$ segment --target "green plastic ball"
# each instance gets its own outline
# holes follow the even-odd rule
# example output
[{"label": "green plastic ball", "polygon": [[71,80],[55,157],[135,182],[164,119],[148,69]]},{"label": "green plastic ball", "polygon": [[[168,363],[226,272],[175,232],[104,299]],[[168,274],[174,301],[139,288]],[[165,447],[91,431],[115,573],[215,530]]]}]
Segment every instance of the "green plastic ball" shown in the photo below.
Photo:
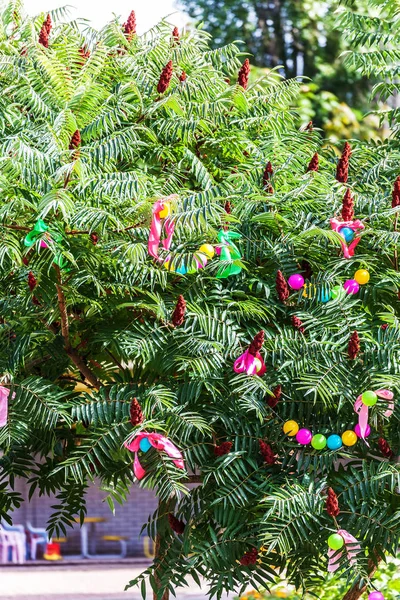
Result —
[{"label": "green plastic ball", "polygon": [[311,443],[312,447],[317,450],[321,450],[326,447],[327,442],[326,437],[322,434],[315,434],[312,438]]},{"label": "green plastic ball", "polygon": [[331,299],[335,300],[336,299],[341,297],[345,295],[345,293],[343,287],[339,285],[335,286],[331,289]]},{"label": "green plastic ball", "polygon": [[363,404],[370,407],[375,405],[377,402],[378,398],[375,392],[371,391],[367,391],[362,394],[361,399]]},{"label": "green plastic ball", "polygon": [[333,550],[338,550],[342,548],[344,544],[344,540],[342,536],[338,534],[331,534],[328,539],[328,546]]}]

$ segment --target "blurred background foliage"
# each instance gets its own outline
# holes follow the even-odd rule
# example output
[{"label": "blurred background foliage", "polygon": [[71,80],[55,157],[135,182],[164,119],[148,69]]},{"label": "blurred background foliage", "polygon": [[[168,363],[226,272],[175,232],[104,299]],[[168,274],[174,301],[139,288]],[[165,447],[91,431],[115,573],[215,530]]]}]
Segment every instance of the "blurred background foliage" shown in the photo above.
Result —
[{"label": "blurred background foliage", "polygon": [[[364,140],[387,137],[388,133],[385,123],[380,124],[376,116],[366,113],[378,107],[378,100],[370,96],[375,79],[363,75],[342,60],[342,54],[350,48],[337,25],[342,8],[337,0],[177,0],[179,7],[185,10],[195,24],[203,26],[212,36],[212,46],[217,47],[241,39],[243,53],[249,53],[252,66],[251,76],[255,79],[271,68],[279,66],[285,78],[304,77],[299,103],[296,106],[301,124],[312,119],[315,126],[321,128],[332,141],[345,138],[358,138]],[[346,8],[360,14],[375,16],[375,9],[368,0],[346,0]]]}]

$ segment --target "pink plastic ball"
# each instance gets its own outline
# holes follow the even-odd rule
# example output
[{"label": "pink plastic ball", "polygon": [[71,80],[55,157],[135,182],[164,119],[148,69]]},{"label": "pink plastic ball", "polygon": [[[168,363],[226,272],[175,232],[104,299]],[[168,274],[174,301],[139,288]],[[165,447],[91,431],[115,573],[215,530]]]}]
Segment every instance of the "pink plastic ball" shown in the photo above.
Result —
[{"label": "pink plastic ball", "polygon": [[215,253],[218,255],[222,254],[221,253],[221,247],[216,246],[215,249]]},{"label": "pink plastic ball", "polygon": [[[361,438],[361,433],[360,428],[358,423],[354,428],[354,431],[358,437],[359,438]],[[365,435],[365,437],[368,437],[370,435],[371,431],[371,429],[369,425],[367,425]]]},{"label": "pink plastic ball", "polygon": [[297,290],[301,289],[304,285],[304,279],[302,275],[298,274],[292,274],[288,279],[288,284],[292,289]]},{"label": "pink plastic ball", "polygon": [[298,431],[296,438],[297,442],[303,445],[309,445],[312,439],[312,432],[307,429],[303,428]]},{"label": "pink plastic ball", "polygon": [[41,240],[40,243],[40,248],[44,248],[42,249],[48,248],[48,244],[43,240]]},{"label": "pink plastic ball", "polygon": [[374,591],[370,593],[368,597],[368,600],[384,600],[384,597],[382,593],[378,591]]},{"label": "pink plastic ball", "polygon": [[350,280],[346,280],[343,286],[347,294],[355,294],[359,292],[360,287],[356,280],[352,279],[348,279]]}]

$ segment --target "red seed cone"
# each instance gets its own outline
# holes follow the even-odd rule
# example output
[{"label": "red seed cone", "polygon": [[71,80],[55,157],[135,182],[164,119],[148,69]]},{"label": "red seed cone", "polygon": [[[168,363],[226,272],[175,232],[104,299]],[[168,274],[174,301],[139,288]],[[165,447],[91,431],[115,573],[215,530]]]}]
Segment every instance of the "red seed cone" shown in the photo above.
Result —
[{"label": "red seed cone", "polygon": [[273,188],[270,182],[271,178],[273,174],[273,170],[272,165],[270,161],[268,161],[265,168],[263,175],[263,186],[265,190],[269,193],[273,193]]},{"label": "red seed cone", "polygon": [[185,529],[185,523],[177,518],[171,513],[170,514],[169,512],[168,517],[169,524],[172,530],[179,535],[183,534]]},{"label": "red seed cone", "polygon": [[326,511],[329,515],[334,517],[338,516],[340,512],[338,500],[337,496],[333,489],[330,486],[328,489],[326,504]]},{"label": "red seed cone", "polygon": [[90,50],[85,47],[81,47],[78,51],[80,56],[81,56],[82,60],[78,63],[80,66],[84,66],[85,63],[88,58],[90,58],[91,53]]},{"label": "red seed cone", "polygon": [[398,176],[395,181],[394,184],[392,192],[392,208],[396,208],[396,207],[400,206],[400,176]]},{"label": "red seed cone", "polygon": [[378,444],[381,454],[386,458],[391,459],[394,455],[394,454],[389,445],[387,441],[382,437],[381,436],[378,440]]},{"label": "red seed cone", "polygon": [[316,171],[315,172],[319,170],[319,160],[318,153],[315,153],[312,158],[308,165],[306,173],[307,172],[312,171]]},{"label": "red seed cone", "polygon": [[347,141],[344,146],[342,154],[339,160],[337,165],[336,176],[337,181],[343,183],[347,183],[348,178],[349,159],[351,154],[351,146]]},{"label": "red seed cone", "polygon": [[249,59],[245,59],[244,63],[243,64],[238,73],[238,84],[245,90],[247,89],[250,71],[250,66]]},{"label": "red seed cone", "polygon": [[98,241],[98,236],[96,232],[92,232],[90,235],[90,239],[93,244],[93,245],[97,245]]},{"label": "red seed cone", "polygon": [[140,425],[143,421],[144,419],[142,410],[140,405],[136,398],[133,398],[130,408],[130,423],[134,426]]},{"label": "red seed cone", "polygon": [[278,384],[273,391],[273,396],[268,396],[267,399],[267,403],[270,408],[275,408],[277,405],[281,397],[282,393],[282,386]]},{"label": "red seed cone", "polygon": [[288,298],[290,293],[289,290],[288,285],[281,271],[279,270],[277,271],[276,280],[276,289],[278,297],[281,302],[285,302]]},{"label": "red seed cone", "polygon": [[180,82],[182,82],[186,81],[187,77],[187,75],[185,71],[183,69],[179,77]]},{"label": "red seed cone", "polygon": [[256,564],[258,559],[258,551],[255,547],[244,554],[243,556],[240,560],[240,564],[243,566],[247,566]]},{"label": "red seed cone", "polygon": [[305,131],[311,131],[312,133],[313,129],[313,122],[314,121],[310,120],[305,128]]},{"label": "red seed cone", "polygon": [[70,142],[69,146],[69,150],[75,150],[72,154],[73,161],[74,160],[78,158],[79,158],[80,154],[81,138],[80,131],[76,130],[72,136]]},{"label": "red seed cone", "polygon": [[32,303],[37,306],[40,306],[40,302],[38,298],[36,296],[32,296]]},{"label": "red seed cone", "polygon": [[230,201],[226,201],[224,207],[224,209],[227,214],[231,214],[232,210],[232,209]]},{"label": "red seed cone", "polygon": [[47,48],[48,48],[49,44],[49,38],[52,27],[52,23],[50,15],[48,14],[45,20],[42,25],[39,35],[38,42],[43,46]]},{"label": "red seed cone", "polygon": [[168,88],[169,87],[173,72],[173,65],[172,61],[169,61],[165,66],[162,71],[157,85],[157,89],[158,93],[164,93]]},{"label": "red seed cone", "polygon": [[137,34],[136,33],[136,19],[135,12],[136,11],[132,10],[127,20],[123,25],[123,31],[129,41],[132,39],[133,35]]},{"label": "red seed cone", "polygon": [[351,360],[355,360],[360,350],[360,342],[358,334],[357,330],[356,332],[355,330],[352,334],[348,343],[348,355]]},{"label": "red seed cone", "polygon": [[268,465],[272,465],[275,464],[275,455],[270,445],[262,440],[259,440],[259,444],[260,452],[264,460]]},{"label": "red seed cone", "polygon": [[292,318],[291,317],[293,327],[303,334],[305,333],[305,329],[302,322],[297,316],[293,315]]},{"label": "red seed cone", "polygon": [[175,308],[172,314],[171,321],[174,326],[177,327],[183,324],[184,320],[184,316],[186,311],[186,302],[183,296],[184,295],[179,295]]},{"label": "red seed cone", "polygon": [[179,45],[180,43],[180,37],[178,27],[175,26],[172,32],[172,41],[173,45]]},{"label": "red seed cone", "polygon": [[354,216],[354,201],[351,195],[351,193],[349,189],[347,189],[344,195],[343,201],[342,204],[342,209],[341,216],[343,221],[349,221],[353,220]]},{"label": "red seed cone", "polygon": [[219,445],[215,445],[214,448],[214,452],[215,456],[222,456],[227,454],[230,453],[233,444],[229,441],[225,441]]},{"label": "red seed cone", "polygon": [[29,288],[31,292],[34,290],[37,284],[37,281],[35,277],[32,272],[29,272],[28,277],[27,279]]},{"label": "red seed cone", "polygon": [[250,344],[248,349],[249,353],[253,356],[256,356],[259,351],[261,350],[264,340],[265,334],[263,330],[260,330],[255,336]]}]

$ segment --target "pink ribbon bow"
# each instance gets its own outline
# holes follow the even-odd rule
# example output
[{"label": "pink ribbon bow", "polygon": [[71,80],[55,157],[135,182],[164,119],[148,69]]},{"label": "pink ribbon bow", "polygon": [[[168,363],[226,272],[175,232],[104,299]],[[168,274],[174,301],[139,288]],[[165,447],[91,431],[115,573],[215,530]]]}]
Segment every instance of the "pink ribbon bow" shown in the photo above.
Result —
[{"label": "pink ribbon bow", "polygon": [[[354,406],[354,410],[359,416],[359,425],[361,437],[369,447],[369,445],[365,438],[368,422],[368,411],[369,407],[363,404],[362,399],[362,395],[359,395],[356,400]],[[388,409],[384,413],[385,416],[390,417],[393,412],[394,406],[394,402],[391,402],[394,396],[392,392],[386,389],[382,389],[375,392],[378,397],[385,399],[389,401],[388,405]]]},{"label": "pink ribbon bow", "polygon": [[[8,398],[10,393],[9,389],[3,386],[0,386],[0,427],[4,427],[7,423],[8,413]],[[13,399],[15,397],[15,393],[12,396]]]},{"label": "pink ribbon bow", "polygon": [[152,211],[153,215],[148,240],[148,253],[156,259],[161,261],[158,255],[159,245],[160,247],[160,241],[165,250],[169,250],[172,242],[172,237],[174,232],[175,224],[171,218],[167,217],[164,222],[164,229],[166,236],[161,242],[162,224],[162,220],[159,214],[165,208],[165,204],[171,200],[176,198],[176,196],[172,195],[157,201],[153,204]]},{"label": "pink ribbon bow", "polygon": [[[249,375],[254,375],[256,374],[261,377],[266,371],[266,367],[262,356],[258,351],[255,356],[249,352],[248,348],[240,357],[235,360],[233,368],[236,373],[240,373],[245,372]],[[257,374],[257,364],[255,360],[256,358],[260,360],[262,367]]]},{"label": "pink ribbon bow", "polygon": [[345,258],[348,259],[354,255],[354,251],[356,247],[360,240],[360,238],[357,234],[357,230],[361,230],[365,228],[364,224],[360,220],[350,221],[341,221],[336,218],[330,219],[330,224],[333,231],[340,233],[339,230],[345,227],[352,229],[355,233],[355,237],[348,245],[344,239],[341,240],[341,244]]},{"label": "pink ribbon bow", "polygon": [[[351,566],[353,566],[356,562],[355,558],[357,554],[361,549],[360,545],[357,539],[345,530],[340,529],[336,532],[344,539],[344,548],[347,554],[347,557]],[[339,552],[335,550],[329,548],[328,553],[328,572],[332,572],[336,571],[339,567],[340,560],[342,556],[342,551]],[[347,544],[351,544],[351,548],[347,548]]]},{"label": "pink ribbon bow", "polygon": [[140,441],[145,438],[147,438],[149,442],[156,450],[165,452],[173,461],[176,467],[181,469],[185,468],[182,454],[174,444],[163,435],[156,433],[149,433],[143,432],[137,434],[131,443],[125,443],[124,446],[129,450],[135,453],[134,464],[133,470],[137,479],[140,480],[145,476],[146,472],[141,465],[138,457],[138,453],[140,445]]}]

